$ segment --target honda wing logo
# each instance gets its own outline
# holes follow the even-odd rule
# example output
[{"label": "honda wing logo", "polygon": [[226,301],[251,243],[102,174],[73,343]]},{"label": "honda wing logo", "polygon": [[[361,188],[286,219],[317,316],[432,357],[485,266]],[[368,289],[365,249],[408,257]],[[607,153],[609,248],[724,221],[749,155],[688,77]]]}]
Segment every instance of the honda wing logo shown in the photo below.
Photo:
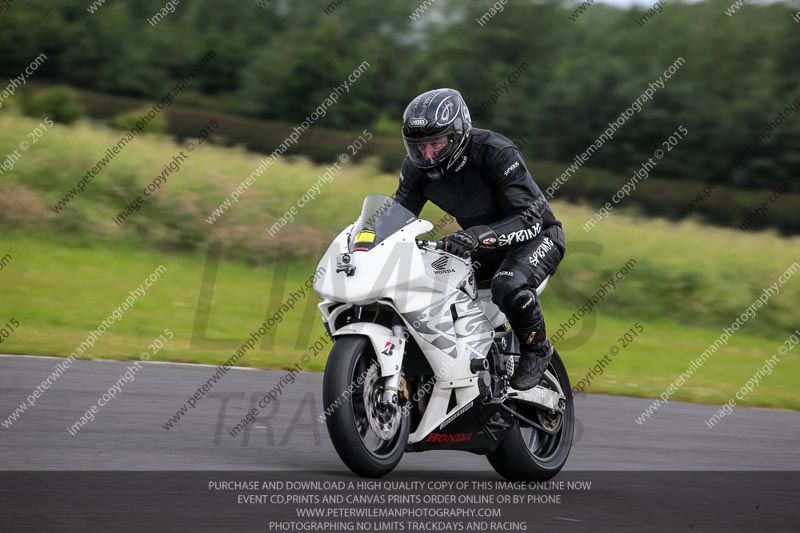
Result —
[{"label": "honda wing logo", "polygon": [[449,273],[453,273],[456,271],[453,269],[447,269],[448,261],[448,257],[442,257],[431,263],[431,265],[434,269],[435,274]]},{"label": "honda wing logo", "polygon": [[441,258],[431,263],[435,270],[436,269],[441,269],[445,268],[448,262],[448,258],[446,257],[441,257]]}]

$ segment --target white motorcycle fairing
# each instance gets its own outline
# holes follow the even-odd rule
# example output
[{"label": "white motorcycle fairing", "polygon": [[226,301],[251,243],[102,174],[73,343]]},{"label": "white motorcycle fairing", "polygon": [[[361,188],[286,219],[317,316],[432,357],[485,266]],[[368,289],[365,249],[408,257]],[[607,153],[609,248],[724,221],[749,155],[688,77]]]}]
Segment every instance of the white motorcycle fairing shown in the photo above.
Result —
[{"label": "white motorcycle fairing", "polygon": [[[483,313],[479,304],[456,286],[472,273],[468,262],[452,255],[418,248],[415,237],[431,230],[433,226],[429,221],[416,219],[368,252],[354,252],[349,255],[356,272],[349,277],[343,272],[335,273],[338,255],[348,253],[347,241],[351,226],[339,234],[320,261],[326,273],[314,285],[314,289],[323,300],[319,305],[325,322],[331,324],[330,307],[341,302],[359,305],[379,302],[391,307],[400,315],[434,371],[437,378],[427,409],[417,429],[409,438],[410,443],[421,440],[448,418],[447,407],[452,389],[455,389],[457,404],[452,413],[467,405],[479,395],[476,374],[470,370],[470,359],[486,357],[494,337],[494,329]],[[387,377],[399,371],[396,361],[402,362],[402,338],[394,335],[388,327],[372,324],[356,323],[342,327],[332,333],[334,338],[341,335],[363,335],[369,337],[381,366],[381,375]],[[396,355],[388,356],[381,352],[387,342],[397,344]]]},{"label": "white motorcycle fairing", "polygon": [[[433,225],[428,221],[415,218],[369,251],[349,251],[348,244],[353,225],[349,226],[336,237],[320,261],[319,267],[324,268],[324,274],[315,281],[313,288],[323,300],[318,306],[323,316],[323,321],[334,339],[344,335],[360,335],[369,339],[379,362],[381,376],[398,383],[405,349],[404,329],[413,337],[434,372],[436,380],[425,411],[414,433],[409,435],[408,444],[419,443],[438,428],[442,428],[471,407],[478,408],[481,402],[473,402],[480,394],[477,374],[470,369],[470,360],[486,357],[494,340],[495,327],[505,323],[505,317],[490,300],[478,300],[471,263],[456,256],[417,245],[416,237],[431,230]],[[361,306],[378,303],[395,310],[407,327],[394,331],[385,326],[368,322],[355,322],[332,330],[340,316],[354,305]],[[537,405],[557,405],[557,396],[541,386],[529,392],[510,391],[519,401],[536,400]],[[347,255],[352,272],[338,271],[342,255]],[[447,410],[454,390],[456,406]]]}]

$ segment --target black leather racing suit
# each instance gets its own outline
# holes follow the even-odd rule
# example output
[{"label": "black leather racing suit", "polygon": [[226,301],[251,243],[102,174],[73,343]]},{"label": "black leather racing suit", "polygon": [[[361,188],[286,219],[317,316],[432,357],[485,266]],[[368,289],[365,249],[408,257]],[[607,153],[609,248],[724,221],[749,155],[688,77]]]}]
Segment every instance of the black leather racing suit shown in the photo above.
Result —
[{"label": "black leather racing suit", "polygon": [[530,305],[530,298],[514,298],[521,291],[528,289],[535,294],[535,288],[548,276],[554,273],[565,252],[565,241],[562,226],[528,171],[520,152],[510,140],[498,133],[472,127],[468,148],[453,170],[437,180],[431,180],[406,157],[403,164],[395,200],[418,216],[427,199],[454,217],[461,227],[488,226],[497,236],[487,237],[482,233],[480,247],[472,256],[479,265],[475,275],[479,281],[491,279],[492,299],[505,314],[513,329],[526,329],[535,324],[544,325],[540,302],[535,297],[535,305]]}]

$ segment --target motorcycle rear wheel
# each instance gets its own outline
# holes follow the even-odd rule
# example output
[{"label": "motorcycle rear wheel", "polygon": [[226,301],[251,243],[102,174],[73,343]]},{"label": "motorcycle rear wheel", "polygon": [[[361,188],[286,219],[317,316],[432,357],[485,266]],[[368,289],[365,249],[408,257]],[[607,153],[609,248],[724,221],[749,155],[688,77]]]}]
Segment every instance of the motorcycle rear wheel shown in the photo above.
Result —
[{"label": "motorcycle rear wheel", "polygon": [[559,428],[556,433],[550,434],[529,426],[521,427],[519,422],[509,430],[504,440],[493,453],[487,455],[488,460],[498,474],[511,481],[545,481],[551,479],[560,472],[567,460],[571,449],[575,424],[573,402],[567,371],[558,353],[554,351],[548,370],[558,381],[566,396],[564,412],[559,420],[537,412],[535,407],[511,401],[509,405],[528,419]]}]

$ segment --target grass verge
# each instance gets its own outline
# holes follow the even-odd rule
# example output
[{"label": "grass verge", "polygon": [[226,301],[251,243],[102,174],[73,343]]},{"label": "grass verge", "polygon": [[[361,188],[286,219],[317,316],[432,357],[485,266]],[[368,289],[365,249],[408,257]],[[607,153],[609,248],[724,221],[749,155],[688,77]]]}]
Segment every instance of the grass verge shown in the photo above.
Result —
[{"label": "grass verge", "polygon": [[[204,255],[170,255],[119,244],[86,241],[80,246],[68,246],[51,236],[7,233],[0,238],[0,249],[13,257],[0,272],[0,289],[3,295],[0,323],[15,318],[21,326],[0,345],[0,352],[67,356],[160,264],[167,268],[159,280],[104,334],[84,358],[136,359],[167,327],[176,335],[152,360],[216,364],[224,362],[292,292],[299,290],[316,268],[312,262],[294,261],[286,272],[285,295],[273,293],[275,266],[250,266],[224,258],[220,261],[210,303],[207,328],[195,329],[206,260]],[[700,328],[677,324],[671,321],[606,313],[603,302],[557,345],[565,358],[573,384],[582,379],[605,353],[638,321],[645,330],[620,352],[597,378],[593,378],[586,391],[655,398],[701,353],[723,332],[717,327]],[[724,347],[712,356],[670,399],[721,404],[728,400],[778,348],[786,337],[761,335],[755,321],[747,323]],[[239,365],[264,368],[288,368],[294,366],[324,332],[316,308],[317,298],[302,299],[270,333],[272,339],[265,349],[260,343],[240,361]],[[800,373],[799,348],[794,349],[740,405],[800,409],[795,377]],[[568,320],[576,308],[546,294],[543,300],[551,335],[557,324]],[[305,370],[322,371],[327,351],[304,366]],[[192,342],[193,331],[207,340]],[[613,294],[607,304],[621,296]]]}]

